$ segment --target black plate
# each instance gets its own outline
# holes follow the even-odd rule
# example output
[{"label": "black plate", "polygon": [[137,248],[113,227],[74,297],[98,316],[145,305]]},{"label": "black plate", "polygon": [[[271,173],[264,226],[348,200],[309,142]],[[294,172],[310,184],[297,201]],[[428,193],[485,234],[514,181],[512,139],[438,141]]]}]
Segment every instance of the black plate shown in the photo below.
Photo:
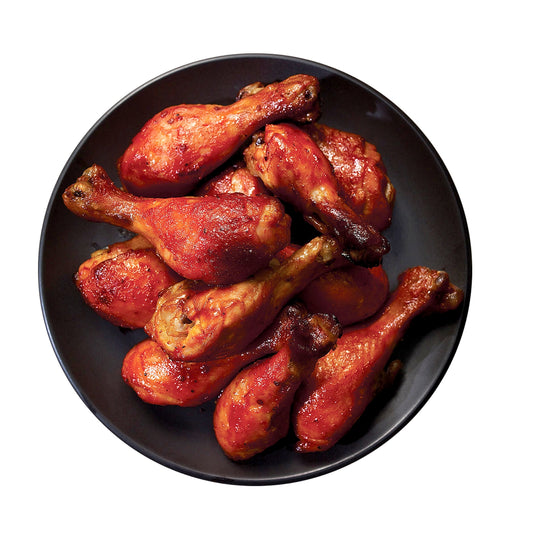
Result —
[{"label": "black plate", "polygon": [[[52,344],[62,367],[76,391],[96,417],[118,436],[135,449],[163,465],[193,476],[220,482],[244,484],[271,484],[295,481],[323,474],[356,461],[388,440],[414,416],[434,391],[446,371],[455,352],[466,320],[471,282],[471,254],[466,220],[454,185],[442,161],[428,140],[405,114],[376,91],[354,78],[327,66],[292,57],[265,55],[237,55],[206,60],[179,68],[161,76],[134,91],[103,116],[81,141],[68,161],[53,191],[42,229],[39,263],[39,281],[43,313]],[[453,282],[465,290],[465,301],[460,311],[414,323],[394,354],[404,360],[405,371],[394,390],[371,405],[363,417],[335,447],[325,453],[301,455],[293,451],[291,436],[245,464],[236,464],[225,457],[216,442],[212,428],[213,403],[197,408],[159,407],[143,403],[121,379],[121,363],[127,351],[145,336],[142,331],[125,332],[101,319],[83,303],[73,283],[72,275],[91,252],[128,236],[122,230],[106,224],[89,223],[71,214],[62,203],[61,194],[90,164],[101,164],[116,180],[116,161],[145,121],[166,106],[182,103],[208,103],[229,104],[244,85],[256,81],[271,82],[298,73],[312,74],[321,80],[322,123],[358,133],[377,145],[398,193],[392,225],[386,233],[392,248],[383,263],[394,288],[397,275],[410,266],[423,265],[448,271]]]}]

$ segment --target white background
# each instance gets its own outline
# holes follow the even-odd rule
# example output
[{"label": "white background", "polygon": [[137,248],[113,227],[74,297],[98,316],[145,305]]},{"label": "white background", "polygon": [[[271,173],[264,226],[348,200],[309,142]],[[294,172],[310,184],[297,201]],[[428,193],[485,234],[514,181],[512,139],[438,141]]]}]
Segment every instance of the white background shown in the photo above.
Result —
[{"label": "white background", "polygon": [[[3,192],[1,215],[4,229],[1,268],[2,295],[1,454],[1,530],[6,531],[122,531],[195,530],[204,531],[532,531],[531,505],[531,384],[532,380],[530,242],[532,107],[530,15],[525,2],[444,2],[359,2],[330,0],[316,3],[270,0],[266,2],[108,2],[10,2],[2,15],[1,151]],[[41,226],[51,191],[72,150],[101,115],[133,89],[168,70],[203,58],[246,52],[287,54],[327,64],[362,80],[393,101],[421,128],[440,154],[454,180],[466,211],[472,242],[474,271],[472,301],[462,341],[445,379],[420,413],[393,439],[363,459],[334,473],[300,483],[261,487],[228,486],[188,477],[156,464],[127,446],[104,427],[83,404],[61,370],[46,334],[38,297],[37,262]]]}]

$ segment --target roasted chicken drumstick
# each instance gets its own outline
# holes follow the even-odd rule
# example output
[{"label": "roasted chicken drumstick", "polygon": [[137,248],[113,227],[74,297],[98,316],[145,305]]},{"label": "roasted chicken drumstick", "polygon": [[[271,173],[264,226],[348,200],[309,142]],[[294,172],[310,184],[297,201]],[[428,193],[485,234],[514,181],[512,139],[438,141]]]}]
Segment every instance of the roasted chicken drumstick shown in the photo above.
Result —
[{"label": "roasted chicken drumstick", "polygon": [[201,361],[219,358],[240,352],[270,325],[277,314],[293,296],[297,294],[313,279],[330,269],[342,251],[337,242],[330,237],[320,236],[312,240],[283,262],[272,261],[270,266],[260,271],[252,277],[234,285],[222,287],[211,287],[199,282],[184,280],[168,288],[158,300],[155,313],[145,327],[145,331],[174,359],[189,361]]},{"label": "roasted chicken drumstick", "polygon": [[329,315],[312,315],[311,320],[301,323],[293,331],[289,340],[276,354],[258,361],[244,368],[230,383],[218,398],[214,413],[213,422],[216,438],[226,455],[236,461],[246,460],[270,447],[287,435],[290,425],[291,407],[295,393],[302,381],[312,370],[317,359],[326,353],[334,346],[341,329],[335,319]]},{"label": "roasted chicken drumstick", "polygon": [[381,157],[375,146],[359,135],[340,130],[318,123],[314,123],[307,125],[302,125],[302,129],[308,133],[312,138],[331,164],[339,186],[339,193],[353,210],[361,216],[364,221],[381,231],[390,226],[395,195],[395,190],[387,175],[385,167]]},{"label": "roasted chicken drumstick", "polygon": [[285,80],[267,85],[260,92],[243,91],[244,96],[229,106],[215,105],[186,104],[168,107],[149,120],[135,137],[120,159],[118,165],[120,179],[128,191],[138,195],[154,197],[187,194],[206,176],[218,167],[240,148],[247,138],[268,123],[283,120],[309,121],[318,117],[318,104],[319,84],[317,78],[299,73]]},{"label": "roasted chicken drumstick", "polygon": [[332,235],[348,250],[351,257],[355,262],[369,266],[379,264],[383,255],[389,251],[389,243],[376,229],[365,222],[339,195],[337,182],[330,163],[310,136],[301,129],[292,124],[283,123],[266,126],[264,131],[244,151],[245,160],[250,171],[261,178],[268,189],[282,200],[295,206],[314,227],[322,233]]},{"label": "roasted chicken drumstick", "polygon": [[74,213],[88,220],[108,223],[125,228],[146,238],[170,267],[183,277],[212,284],[227,284],[241,281],[265,266],[276,253],[288,244],[290,237],[290,217],[285,214],[282,204],[274,197],[265,195],[249,196],[241,194],[230,194],[213,197],[145,198],[135,196],[117,188],[101,167],[94,165],[85,171],[75,183],[67,188],[63,195],[64,204]]},{"label": "roasted chicken drumstick", "polygon": [[415,267],[405,271],[399,278],[399,284],[382,310],[369,321],[346,328],[335,349],[319,360],[310,376],[303,384],[296,396],[293,415],[294,430],[299,440],[297,450],[301,452],[314,452],[328,450],[343,437],[364,411],[374,396],[378,379],[396,346],[414,317],[423,314],[449,311],[458,307],[462,300],[462,291],[453,285],[445,272],[433,270],[425,267]]}]

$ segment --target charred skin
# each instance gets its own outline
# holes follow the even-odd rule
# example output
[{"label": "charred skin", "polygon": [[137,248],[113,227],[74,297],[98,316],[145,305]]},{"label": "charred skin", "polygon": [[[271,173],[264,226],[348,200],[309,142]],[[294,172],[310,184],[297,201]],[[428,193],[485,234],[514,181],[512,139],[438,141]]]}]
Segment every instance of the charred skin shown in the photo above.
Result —
[{"label": "charred skin", "polygon": [[303,379],[311,372],[317,359],[329,351],[334,345],[341,332],[340,326],[333,317],[326,315],[312,315],[312,319],[293,331],[290,340],[276,354],[258,361],[244,368],[230,383],[218,398],[214,414],[213,423],[217,440],[226,455],[234,461],[246,460],[265,450],[287,435],[290,424],[290,415],[294,396]]},{"label": "charred skin", "polygon": [[203,362],[187,362],[172,360],[157,343],[150,339],[145,340],[135,346],[127,353],[122,366],[122,378],[130,386],[144,402],[160,405],[178,405],[184,407],[196,406],[215,398],[221,391],[242,368],[260,358],[277,352],[287,343],[296,329],[305,327],[312,317],[301,304],[292,304],[285,307],[278,315],[269,328],[248,346],[243,352],[220,359]]},{"label": "charred skin", "polygon": [[309,134],[330,163],[339,186],[339,193],[353,210],[360,215],[363,220],[380,231],[386,229],[391,223],[395,194],[395,190],[388,176],[381,156],[375,146],[359,135],[332,128],[322,124],[314,123],[307,125],[302,125],[302,129]]},{"label": "charred skin", "polygon": [[259,176],[269,190],[283,201],[292,204],[319,232],[333,236],[347,249],[354,262],[367,266],[375,266],[381,262],[382,256],[389,251],[389,243],[375,228],[364,221],[360,215],[353,211],[338,193],[338,184],[330,164],[311,137],[300,128],[291,124],[267,124],[263,134],[257,135],[255,140],[243,151],[247,166],[252,174]]},{"label": "charred skin", "polygon": [[397,289],[392,293],[383,309],[368,321],[346,328],[335,349],[320,359],[309,377],[302,385],[295,399],[293,418],[294,431],[299,440],[296,449],[300,452],[315,452],[328,450],[343,437],[362,414],[375,395],[378,381],[394,349],[413,319],[422,314],[451,311],[459,306],[463,297],[463,292],[451,283],[447,273],[423,267],[415,267],[405,271],[400,277]]},{"label": "charred skin", "polygon": [[329,237],[321,236],[312,240],[283,262],[273,260],[270,266],[248,279],[229,286],[210,287],[198,282],[184,280],[167,289],[158,300],[155,313],[145,327],[145,331],[174,359],[189,361],[204,361],[227,356],[241,351],[270,325],[280,310],[313,279],[330,269],[342,251],[337,242]]},{"label": "charred skin", "polygon": [[113,244],[92,254],[90,258],[82,263],[75,275],[75,284],[87,304],[102,317],[117,326],[130,329],[143,328],[155,311],[157,299],[164,290],[179,281],[180,277],[168,267],[164,263],[147,240],[139,235],[126,241]]},{"label": "charred skin", "polygon": [[257,92],[243,90],[241,98],[229,106],[216,105],[186,104],[168,107],[149,120],[135,137],[118,162],[118,168],[121,181],[128,191],[140,196],[158,197],[165,196],[178,196],[187,194],[205,177],[231,157],[252,134],[268,123],[283,120],[294,120],[307,122],[316,118],[319,112],[318,107],[319,81],[312,76],[298,74],[282,81],[270,84]]},{"label": "charred skin", "polygon": [[66,206],[75,214],[88,220],[108,223],[125,228],[147,239],[168,266],[184,278],[201,281],[212,284],[229,284],[243,280],[267,265],[272,257],[290,241],[290,219],[279,200],[271,196],[261,195],[251,197],[241,194],[230,194],[213,197],[147,198],[138,197],[118,189],[100,166],[94,165],[85,171],[81,177],[63,193],[63,199]]}]

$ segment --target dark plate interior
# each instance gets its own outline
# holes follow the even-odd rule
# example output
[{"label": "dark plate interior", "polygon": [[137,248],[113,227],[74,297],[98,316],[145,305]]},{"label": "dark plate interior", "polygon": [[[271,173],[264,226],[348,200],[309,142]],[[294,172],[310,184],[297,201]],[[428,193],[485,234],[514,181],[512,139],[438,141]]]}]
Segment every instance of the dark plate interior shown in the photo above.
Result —
[{"label": "dark plate interior", "polygon": [[[51,341],[61,365],[74,388],[92,412],[114,433],[135,449],[156,461],[178,471],[209,480],[245,484],[271,484],[295,481],[323,474],[353,462],[387,441],[414,416],[437,387],[455,352],[466,320],[471,282],[471,255],[466,220],[454,185],[442,161],[427,139],[406,115],[392,103],[364,83],[330,67],[297,58],[267,55],[236,55],[205,60],[171,71],[137,89],[112,108],[84,137],[68,161],[52,194],[42,229],[39,263],[39,280],[43,313]],[[322,122],[334,127],[359,133],[378,146],[397,192],[393,222],[386,234],[391,244],[391,252],[385,257],[384,265],[394,289],[397,275],[409,266],[422,265],[446,270],[454,283],[465,290],[465,301],[461,309],[451,314],[415,322],[394,353],[404,361],[404,373],[394,389],[371,405],[363,417],[333,449],[320,454],[300,455],[292,450],[293,441],[290,436],[271,449],[244,464],[236,464],[225,457],[216,442],[212,428],[213,404],[193,408],[157,407],[143,403],[121,380],[122,359],[128,350],[145,336],[142,331],[125,332],[104,321],[83,303],[72,281],[73,274],[92,251],[127,237],[125,232],[110,225],[86,222],[70,213],[62,203],[61,194],[90,164],[99,163],[116,179],[116,161],[145,121],[166,106],[181,103],[231,103],[240,88],[253,81],[271,82],[298,73],[306,73],[319,77],[321,85]]]}]

